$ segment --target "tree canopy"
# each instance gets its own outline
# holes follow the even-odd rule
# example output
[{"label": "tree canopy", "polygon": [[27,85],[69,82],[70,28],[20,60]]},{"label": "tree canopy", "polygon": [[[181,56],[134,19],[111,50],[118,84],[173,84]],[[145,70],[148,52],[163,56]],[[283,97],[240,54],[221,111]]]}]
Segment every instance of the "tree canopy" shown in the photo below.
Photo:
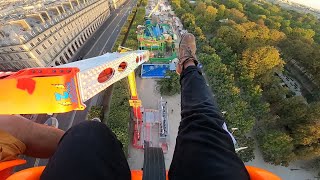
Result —
[{"label": "tree canopy", "polygon": [[[281,85],[282,80],[274,74],[289,70],[290,66],[286,65],[294,59],[298,65],[305,69],[303,73],[312,73],[312,81],[320,85],[320,21],[311,14],[301,14],[294,11],[284,10],[280,6],[265,2],[238,0],[223,0],[209,1],[199,0],[192,4],[186,0],[171,0],[172,5],[188,31],[195,34],[197,39],[198,59],[203,65],[209,83],[217,99],[220,109],[226,112],[225,116],[228,127],[238,127],[242,133],[236,135],[238,139],[247,140],[245,134],[251,132],[255,123],[259,131],[253,131],[256,136],[264,158],[268,162],[278,165],[287,165],[294,159],[313,159],[320,155],[319,142],[320,106],[317,100],[313,103],[308,102],[302,97],[297,96],[287,88]],[[244,160],[252,159],[253,149],[241,154]],[[318,88],[313,93],[313,98],[320,97]]]},{"label": "tree canopy", "polygon": [[281,165],[288,166],[289,162],[295,159],[295,155],[293,152],[294,147],[293,142],[293,138],[292,138],[288,135],[284,133],[279,131],[271,130],[260,136],[261,140],[260,147],[263,153],[264,157],[266,161],[276,165]]},{"label": "tree canopy", "polygon": [[167,72],[166,76],[170,78],[165,78],[161,79],[158,81],[157,82],[160,88],[160,91],[161,95],[165,95],[170,96],[180,93],[179,75],[176,74],[176,72],[172,72],[171,71]]},{"label": "tree canopy", "polygon": [[275,47],[269,46],[263,46],[265,47],[252,48],[252,47],[245,50],[242,54],[242,59],[240,62],[241,66],[248,71],[249,76],[252,78],[262,75],[273,69],[274,67],[278,66],[282,66],[284,65],[284,61],[280,58],[280,55],[278,51]]}]

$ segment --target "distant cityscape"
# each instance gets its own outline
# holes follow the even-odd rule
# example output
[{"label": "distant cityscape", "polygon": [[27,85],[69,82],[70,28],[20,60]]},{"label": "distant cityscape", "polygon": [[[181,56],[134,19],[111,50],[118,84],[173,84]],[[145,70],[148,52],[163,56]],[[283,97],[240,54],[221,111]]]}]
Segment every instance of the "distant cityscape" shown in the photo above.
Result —
[{"label": "distant cityscape", "polygon": [[313,7],[312,8],[320,10],[320,1],[316,0],[291,0],[292,2],[304,5],[309,7]]},{"label": "distant cityscape", "polygon": [[277,4],[278,4],[284,8],[294,10],[303,13],[310,13],[316,16],[316,17],[320,18],[320,7],[312,7],[307,5],[307,2],[303,2],[303,5],[301,1],[295,0],[267,0],[265,1],[271,2]]}]

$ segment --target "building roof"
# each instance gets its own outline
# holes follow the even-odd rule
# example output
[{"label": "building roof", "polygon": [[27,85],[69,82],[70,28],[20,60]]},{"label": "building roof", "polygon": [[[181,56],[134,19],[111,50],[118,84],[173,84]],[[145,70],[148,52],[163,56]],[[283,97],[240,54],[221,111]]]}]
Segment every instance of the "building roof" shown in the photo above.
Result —
[{"label": "building roof", "polygon": [[[75,12],[80,10],[89,4],[96,2],[98,0],[12,0],[8,1],[0,1],[0,47],[15,45],[24,43],[38,34],[69,16]],[[86,1],[88,4],[84,5]],[[71,13],[65,13],[67,12],[73,12]]]}]

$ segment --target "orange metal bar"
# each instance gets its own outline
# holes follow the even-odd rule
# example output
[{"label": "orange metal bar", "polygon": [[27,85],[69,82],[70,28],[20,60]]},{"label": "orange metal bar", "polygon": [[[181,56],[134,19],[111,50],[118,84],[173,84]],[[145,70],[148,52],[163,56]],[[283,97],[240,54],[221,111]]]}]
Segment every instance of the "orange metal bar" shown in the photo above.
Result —
[{"label": "orange metal bar", "polygon": [[263,169],[251,166],[246,166],[246,168],[250,176],[250,179],[255,180],[281,180],[281,178],[274,174],[270,172]]},{"label": "orange metal bar", "polygon": [[21,165],[26,163],[26,160],[18,159],[9,161],[1,162],[0,163],[0,180],[3,180],[8,178],[13,172],[13,168],[16,166]]},{"label": "orange metal bar", "polygon": [[[39,180],[42,173],[45,168],[45,166],[39,166],[41,167],[36,167],[27,169],[17,172],[9,177],[7,180]],[[253,180],[281,180],[281,178],[270,172],[262,169],[250,166],[246,166],[246,168],[250,176],[250,179]],[[143,171],[141,170],[131,170],[131,180],[142,180],[143,176]],[[168,180],[168,171],[166,171],[166,179]]]},{"label": "orange metal bar", "polygon": [[141,102],[138,98],[137,88],[136,87],[135,72],[133,71],[128,75],[128,79],[130,92],[131,99],[129,101],[131,107],[132,105],[134,116],[134,128],[133,143],[133,147],[140,149],[144,147],[138,142],[140,142],[142,126],[142,119],[141,106]]},{"label": "orange metal bar", "polygon": [[138,99],[137,89],[136,86],[135,73],[134,71],[132,72],[128,75],[129,88],[130,90],[131,99],[134,100]]},{"label": "orange metal bar", "polygon": [[24,69],[8,76],[2,76],[0,83],[0,114],[24,114],[47,113],[57,113],[66,112],[74,110],[83,110],[86,106],[81,102],[78,84],[77,74],[80,70],[77,68],[33,68],[29,69]]},{"label": "orange metal bar", "polygon": [[[130,73],[149,58],[149,52],[140,50],[126,53],[107,53],[103,55],[87,59],[66,64],[56,67],[23,69],[17,72],[0,72],[0,114],[28,114],[51,113],[61,113],[76,110],[83,110],[85,106],[84,102],[91,98],[109,86],[130,74],[133,78],[135,73]],[[132,90],[132,99],[135,100],[137,99],[135,84],[135,79],[131,82]]]},{"label": "orange metal bar", "polygon": [[43,171],[45,168],[45,166],[39,166],[41,167],[36,167],[25,169],[16,173],[12,175],[8,178],[6,179],[9,180],[39,180]]}]

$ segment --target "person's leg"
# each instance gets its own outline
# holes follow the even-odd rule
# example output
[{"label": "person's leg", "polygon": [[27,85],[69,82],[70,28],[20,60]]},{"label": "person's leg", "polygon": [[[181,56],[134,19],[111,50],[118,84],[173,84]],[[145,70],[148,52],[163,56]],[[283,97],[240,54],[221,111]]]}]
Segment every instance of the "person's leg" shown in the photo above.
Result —
[{"label": "person's leg", "polygon": [[50,179],[54,180],[61,179],[121,179],[127,180],[131,179],[130,170],[123,151],[121,142],[116,137],[112,131],[104,124],[96,121],[85,121],[69,129],[62,138],[54,155],[50,160],[43,173],[41,179],[45,180]]},{"label": "person's leg", "polygon": [[181,114],[182,118],[179,129],[173,158],[169,172],[169,179],[189,179],[193,178],[200,179],[249,179],[249,176],[242,161],[237,156],[235,152],[231,136],[223,127],[224,121],[219,109],[215,104],[212,94],[207,86],[204,78],[193,62],[189,60],[187,63],[181,63],[185,68],[181,67],[182,71],[180,80],[181,86]]}]

